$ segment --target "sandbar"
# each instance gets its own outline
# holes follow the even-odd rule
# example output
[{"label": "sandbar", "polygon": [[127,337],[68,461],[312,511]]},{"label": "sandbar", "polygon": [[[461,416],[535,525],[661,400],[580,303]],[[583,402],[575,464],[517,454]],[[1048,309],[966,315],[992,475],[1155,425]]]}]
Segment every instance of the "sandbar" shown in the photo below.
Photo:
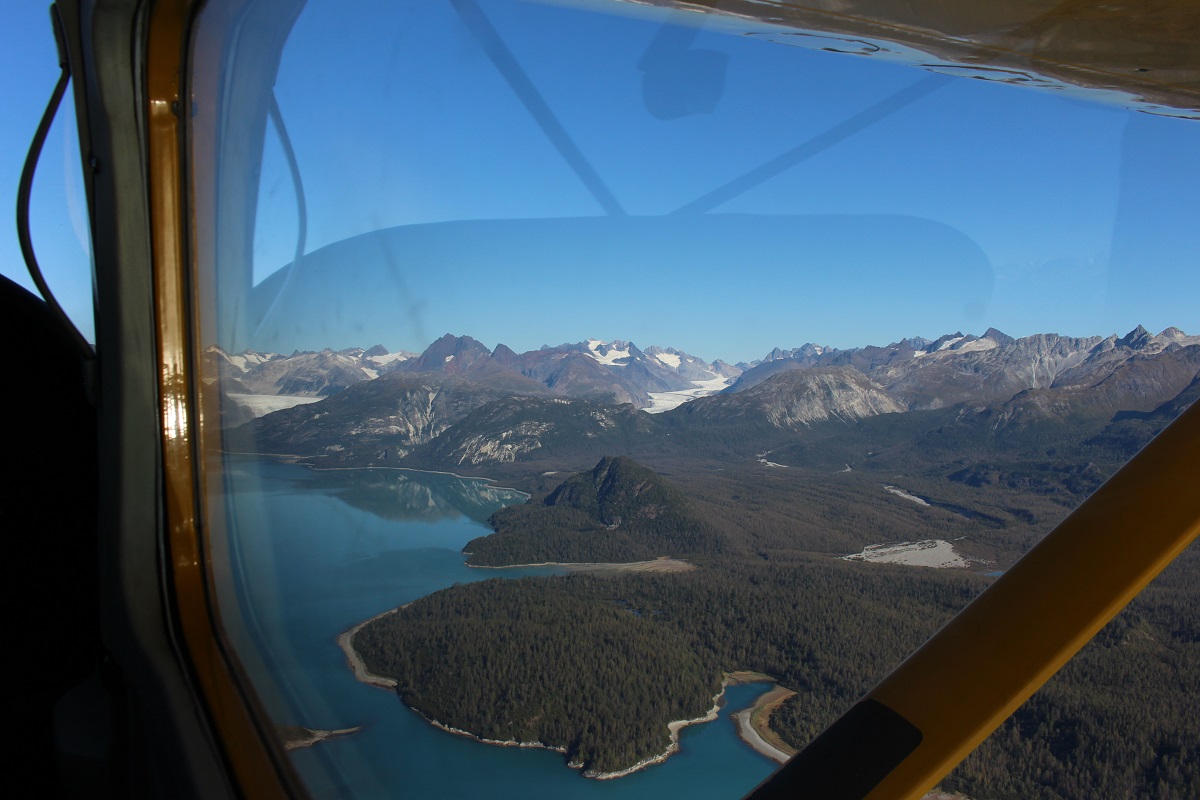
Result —
[{"label": "sandbar", "polygon": [[785,763],[796,751],[785,743],[770,727],[770,715],[784,701],[797,693],[784,687],[776,686],[758,697],[751,707],[735,713],[733,717],[738,727],[739,736],[747,744],[761,754],[779,763]]},{"label": "sandbar", "polygon": [[655,572],[678,573],[697,569],[695,564],[666,556],[661,556],[655,559],[637,562],[590,563],[586,562],[545,562],[525,564],[498,565],[478,565],[467,563],[468,567],[480,569],[503,569],[550,566],[566,568],[569,572],[602,573],[635,572]]},{"label": "sandbar", "polygon": [[936,568],[967,568],[971,564],[956,551],[951,543],[944,540],[932,539],[910,542],[899,542],[870,545],[864,548],[860,553],[844,556],[842,560],[861,561],[879,563],[891,563]]},{"label": "sandbar", "polygon": [[372,673],[367,668],[360,655],[353,647],[353,638],[361,628],[376,620],[395,613],[398,609],[391,609],[366,620],[341,633],[337,638],[337,643],[344,653],[347,663],[357,680],[363,683],[385,689],[394,689],[397,683],[394,679]]},{"label": "sandbar", "polygon": [[284,747],[288,750],[310,747],[320,742],[352,734],[362,729],[361,725],[348,728],[333,730],[319,730],[311,729],[300,726],[286,726],[283,731]]}]

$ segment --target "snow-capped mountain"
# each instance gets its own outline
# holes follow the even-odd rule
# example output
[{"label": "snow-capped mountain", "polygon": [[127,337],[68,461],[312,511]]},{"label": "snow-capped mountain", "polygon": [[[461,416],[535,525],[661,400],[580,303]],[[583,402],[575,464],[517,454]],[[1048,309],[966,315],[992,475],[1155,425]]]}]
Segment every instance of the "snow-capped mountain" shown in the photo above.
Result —
[{"label": "snow-capped mountain", "polygon": [[730,378],[740,374],[741,370],[718,360],[710,363],[673,347],[664,348],[650,345],[645,351],[646,355],[655,359],[687,380],[693,382],[707,382],[719,378]]},{"label": "snow-capped mountain", "polygon": [[271,412],[318,400],[363,381],[370,380],[395,369],[415,355],[407,352],[390,353],[379,344],[367,350],[356,348],[339,351],[295,352],[290,355],[245,351],[239,354],[229,354],[215,346],[207,348],[202,355],[206,382],[219,379],[225,400],[222,410],[228,424],[258,417]]},{"label": "snow-capped mountain", "polygon": [[[737,371],[725,364],[706,364],[703,360],[674,348],[651,347],[645,353],[632,342],[591,339],[518,353],[501,343],[493,351],[471,337],[446,334],[435,342],[421,355],[400,365],[398,369],[411,372],[432,371],[487,379],[493,385],[503,375],[527,379],[558,395],[632,404],[639,408],[656,406],[655,395],[676,392],[711,393],[723,388],[726,377]],[[537,391],[532,385],[518,387],[528,392]]]},{"label": "snow-capped mountain", "polygon": [[[1173,328],[1155,336],[1140,327],[1123,336],[1073,338],[1047,333],[1016,339],[991,328],[980,336],[955,332],[935,339],[911,338],[885,346],[844,350],[813,345],[772,351],[726,390],[725,364],[706,362],[678,349],[591,340],[519,353],[501,344],[492,351],[473,338],[446,334],[418,356],[379,363],[393,372],[373,379],[363,360],[390,355],[376,350],[279,355],[207,353],[208,366],[224,375],[223,391],[257,380],[277,390],[287,386],[329,394],[316,405],[274,412],[230,433],[233,446],[302,455],[332,465],[418,465],[438,469],[510,464],[558,466],[564,459],[585,461],[613,452],[673,453],[720,459],[755,446],[773,452],[772,464],[815,458],[825,437],[860,428],[882,438],[928,435],[975,458],[981,446],[1003,440],[1014,446],[1037,445],[1048,437],[1083,436],[1127,457],[1196,397],[1200,389],[1200,339]],[[971,481],[1010,469],[1002,464],[968,469]],[[817,458],[853,460],[854,449]],[[348,375],[354,383],[338,392],[333,388]],[[241,420],[227,412],[228,427]]]},{"label": "snow-capped mountain", "polygon": [[219,376],[227,401],[223,408],[227,425],[338,393],[346,388],[392,372],[431,373],[465,378],[480,386],[524,396],[556,396],[630,405],[651,412],[664,412],[701,397],[721,392],[742,393],[781,373],[832,367],[853,368],[904,410],[938,409],[964,403],[975,408],[1009,406],[997,419],[999,425],[1076,412],[1082,408],[1148,411],[1176,396],[1200,371],[1200,338],[1173,327],[1154,336],[1141,326],[1123,336],[1075,337],[1044,333],[1015,339],[991,327],[980,336],[956,332],[931,340],[914,336],[888,345],[843,350],[809,343],[793,349],[776,348],[744,370],[720,361],[709,362],[674,347],[648,346],[644,351],[631,341],[590,339],[518,353],[501,343],[493,350],[469,336],[443,335],[420,354],[388,352],[384,347],[286,355],[248,351],[234,356],[212,347],[204,353],[207,381]]}]

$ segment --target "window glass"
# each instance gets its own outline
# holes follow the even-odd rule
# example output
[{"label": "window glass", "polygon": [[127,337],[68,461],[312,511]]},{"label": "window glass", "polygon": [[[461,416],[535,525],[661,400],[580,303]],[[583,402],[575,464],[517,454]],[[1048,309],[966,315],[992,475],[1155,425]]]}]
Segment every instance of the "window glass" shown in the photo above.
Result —
[{"label": "window glass", "polygon": [[[1199,122],[1140,112],[1131,101],[1061,88],[1043,91],[913,67],[901,49],[813,35],[737,17],[618,2],[381,3],[363,10],[312,0],[297,15],[274,69],[267,36],[246,22],[241,41],[263,42],[255,62],[226,37],[220,2],[209,5],[196,40],[198,82],[192,117],[195,150],[204,378],[220,408],[219,442],[208,461],[210,533],[221,619],[249,678],[314,796],[577,797],[742,796],[838,715],[1065,516],[1200,392]],[[1167,691],[1200,678],[1190,552],[942,785],[970,796],[1099,796],[1196,790],[1196,698]],[[1111,750],[1103,765],[1078,753]]]}]

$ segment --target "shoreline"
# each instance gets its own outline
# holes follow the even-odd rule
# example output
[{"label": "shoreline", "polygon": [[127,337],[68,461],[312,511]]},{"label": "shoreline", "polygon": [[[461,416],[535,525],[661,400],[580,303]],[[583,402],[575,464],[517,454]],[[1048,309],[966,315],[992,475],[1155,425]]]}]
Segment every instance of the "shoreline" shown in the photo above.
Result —
[{"label": "shoreline", "polygon": [[[705,715],[693,719],[669,721],[668,726],[670,742],[666,750],[659,754],[642,760],[625,769],[608,772],[601,772],[594,770],[582,770],[581,776],[595,780],[611,780],[626,776],[652,765],[664,762],[680,749],[679,740],[681,730],[690,725],[713,721],[718,718],[722,699],[726,688],[732,682],[723,682],[721,691],[713,697],[714,705]],[[506,747],[544,749],[566,755],[568,751],[565,747],[547,744],[539,741],[531,742],[489,739],[468,731],[448,725],[430,717],[418,710],[406,705],[405,707],[434,727],[447,733],[467,738],[483,744]],[[571,761],[565,765],[572,769],[582,769],[582,763]]]},{"label": "shoreline", "polygon": [[770,715],[782,702],[796,694],[793,690],[777,685],[758,697],[753,705],[732,715],[737,726],[739,737],[754,750],[780,764],[785,763],[795,752],[789,750],[769,726]]},{"label": "shoreline", "polygon": [[565,747],[550,745],[540,742],[524,742],[516,740],[501,740],[489,739],[459,728],[455,728],[430,717],[412,707],[405,705],[408,709],[431,725],[445,732],[474,740],[481,743],[495,746],[544,749],[560,753],[565,755],[567,751]]},{"label": "shoreline", "polygon": [[646,767],[666,761],[669,757],[679,751],[680,731],[690,725],[713,721],[718,718],[722,701],[727,687],[735,682],[730,680],[726,677],[722,682],[720,691],[713,698],[713,705],[705,715],[693,719],[672,721],[668,723],[670,743],[665,751],[655,756],[646,758],[625,769],[611,772],[596,772],[591,770],[583,772],[583,776],[597,780],[610,780],[626,776]]},{"label": "shoreline", "polygon": [[562,567],[571,572],[600,572],[605,571],[618,572],[635,571],[658,572],[684,572],[700,568],[689,562],[667,556],[661,556],[654,559],[635,562],[549,562],[503,565],[477,565],[466,563],[467,567],[475,569],[506,569],[540,567]]},{"label": "shoreline", "polygon": [[343,652],[347,663],[357,681],[382,689],[393,690],[397,684],[396,680],[371,673],[367,668],[361,656],[353,646],[353,638],[363,627],[376,620],[395,613],[405,606],[401,606],[376,615],[355,625],[339,634],[336,638],[336,642]]},{"label": "shoreline", "polygon": [[[718,718],[723,697],[728,686],[740,683],[754,682],[746,676],[759,677],[751,673],[727,673],[722,679],[720,691],[713,697],[713,705],[705,715],[693,719],[669,721],[667,725],[671,742],[665,751],[655,756],[649,757],[625,769],[609,772],[586,770],[581,773],[584,777],[596,780],[610,780],[626,776],[649,766],[663,762],[680,749],[680,731],[690,725],[713,721]],[[379,688],[394,689],[397,682],[393,679],[370,673],[352,643],[353,637],[361,628],[373,621],[394,613],[405,606],[401,606],[376,615],[355,625],[337,636],[337,641],[356,680]],[[447,725],[401,702],[404,706],[430,724],[448,733],[466,737],[482,743],[497,746],[546,749],[566,755],[566,748],[538,742],[525,742],[488,739],[473,733]],[[568,761],[567,766],[573,769],[582,769],[582,763]]]}]

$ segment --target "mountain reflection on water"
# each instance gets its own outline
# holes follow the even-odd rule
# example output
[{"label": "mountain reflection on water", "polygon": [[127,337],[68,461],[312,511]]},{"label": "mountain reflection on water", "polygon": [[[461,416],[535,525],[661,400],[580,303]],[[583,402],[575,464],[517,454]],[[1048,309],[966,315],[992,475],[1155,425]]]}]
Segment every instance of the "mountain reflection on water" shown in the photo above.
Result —
[{"label": "mountain reflection on water", "polygon": [[526,501],[528,495],[518,490],[491,485],[486,479],[464,478],[448,474],[388,469],[357,469],[348,470],[317,471],[322,490],[354,507],[388,520],[435,520],[462,516],[483,524],[500,507]]}]

